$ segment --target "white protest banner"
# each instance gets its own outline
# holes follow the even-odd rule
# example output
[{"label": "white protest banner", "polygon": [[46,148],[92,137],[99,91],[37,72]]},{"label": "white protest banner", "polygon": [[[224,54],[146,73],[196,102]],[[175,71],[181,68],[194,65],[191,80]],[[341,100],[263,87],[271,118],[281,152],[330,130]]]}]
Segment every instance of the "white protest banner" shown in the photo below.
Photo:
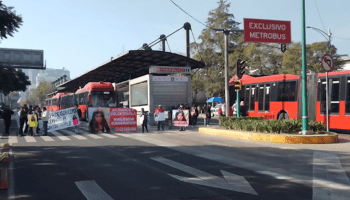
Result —
[{"label": "white protest banner", "polygon": [[155,113],[154,116],[154,120],[157,121],[165,121],[165,113]]},{"label": "white protest banner", "polygon": [[79,119],[78,115],[77,110],[76,108],[67,108],[69,109],[65,109],[57,111],[50,113],[48,123],[48,132],[54,131],[56,130],[63,129],[77,125],[79,125]]}]

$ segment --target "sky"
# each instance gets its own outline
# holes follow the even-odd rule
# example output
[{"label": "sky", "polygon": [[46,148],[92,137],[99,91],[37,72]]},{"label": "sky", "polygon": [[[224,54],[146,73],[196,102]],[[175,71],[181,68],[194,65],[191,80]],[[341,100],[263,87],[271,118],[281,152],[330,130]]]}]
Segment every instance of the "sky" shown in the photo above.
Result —
[{"label": "sky", "polygon": [[[33,49],[44,50],[44,58],[48,68],[60,69],[64,68],[70,70],[71,79],[75,78],[125,52],[138,49],[145,43],[149,43],[157,39],[162,34],[168,35],[182,27],[184,23],[189,22],[196,40],[198,43],[198,37],[205,27],[182,11],[169,0],[61,0],[57,1],[51,0],[1,0],[5,6],[13,6],[17,14],[23,16],[23,24],[13,36],[1,41],[0,48]],[[329,28],[332,35],[332,43],[338,50],[338,54],[350,54],[350,0],[305,0],[306,26],[311,26],[327,32]],[[242,23],[239,27],[243,29],[243,19],[248,18],[278,20],[291,21],[292,41],[301,43],[302,27],[302,0],[227,0],[231,4],[229,12],[234,15],[236,21]],[[209,12],[218,6],[218,0],[172,0],[180,7],[202,23],[206,23]],[[185,30],[183,29],[168,38],[169,49],[167,44],[165,50],[174,53],[185,54]],[[306,29],[306,44],[327,40],[319,33],[311,29]],[[160,44],[154,46],[152,50],[159,50]]]}]

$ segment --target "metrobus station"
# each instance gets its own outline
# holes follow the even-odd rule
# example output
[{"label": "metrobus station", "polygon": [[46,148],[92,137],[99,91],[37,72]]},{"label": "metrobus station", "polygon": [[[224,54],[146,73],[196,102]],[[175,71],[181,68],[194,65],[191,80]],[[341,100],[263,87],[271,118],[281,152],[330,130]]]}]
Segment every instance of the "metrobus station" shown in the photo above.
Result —
[{"label": "metrobus station", "polygon": [[[84,105],[88,107],[127,107],[132,108],[140,112],[142,108],[149,113],[149,125],[155,125],[153,115],[156,108],[161,104],[165,112],[169,111],[180,104],[188,105],[192,104],[191,70],[205,67],[204,63],[195,60],[181,55],[163,51],[145,50],[131,50],[87,72],[76,78],[62,84],[57,87],[57,94],[51,98],[53,99],[61,94],[66,94],[64,100],[58,101],[51,104],[60,104],[61,108],[70,107],[77,103],[79,106]],[[86,113],[82,109],[82,115],[88,117]]]}]

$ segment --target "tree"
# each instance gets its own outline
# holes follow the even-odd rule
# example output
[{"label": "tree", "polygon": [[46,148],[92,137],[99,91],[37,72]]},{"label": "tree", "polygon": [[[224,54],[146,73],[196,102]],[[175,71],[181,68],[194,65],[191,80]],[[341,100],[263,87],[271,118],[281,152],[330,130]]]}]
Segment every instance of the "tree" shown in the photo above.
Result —
[{"label": "tree", "polygon": [[1,20],[0,27],[0,39],[7,39],[8,34],[9,35],[13,37],[13,33],[18,31],[17,28],[19,28],[22,24],[22,18],[20,15],[16,15],[15,10],[14,12],[13,7],[8,7],[3,4],[1,0],[0,3],[0,22]]},{"label": "tree", "polygon": [[0,92],[4,93],[6,95],[13,91],[26,91],[26,87],[31,84],[30,83],[28,76],[27,76],[20,70],[16,71],[15,69],[11,68],[0,68]]},{"label": "tree", "polygon": [[27,97],[26,103],[30,105],[38,105],[44,102],[47,97],[46,95],[54,91],[55,88],[50,81],[44,80],[40,82],[38,87],[34,89],[32,89],[26,93]]},{"label": "tree", "polygon": [[[16,71],[11,68],[0,68],[0,91],[6,95],[13,91],[25,91],[27,85],[30,85],[28,78],[22,71]],[[8,36],[13,36],[13,34],[22,24],[22,17],[16,14],[12,7],[6,7],[0,0],[0,41]]]},{"label": "tree", "polygon": [[[199,60],[204,62],[207,69],[209,69],[205,71],[201,71],[201,73],[196,73],[193,77],[194,82],[193,87],[193,91],[199,91],[199,89],[204,88],[208,96],[219,95],[222,91],[224,87],[224,81],[223,77],[224,69],[224,53],[225,49],[224,38],[224,34],[221,32],[217,32],[212,28],[226,28],[233,29],[238,28],[238,24],[234,19],[234,15],[227,12],[231,4],[224,0],[220,0],[216,9],[210,11],[207,21],[208,26],[204,29],[199,37],[201,41],[198,43],[192,43],[191,46],[192,54],[194,55],[194,59]],[[229,49],[233,49],[237,44],[237,39],[233,37],[229,37]],[[233,64],[229,66],[233,69]],[[221,71],[221,76],[219,75]]]}]

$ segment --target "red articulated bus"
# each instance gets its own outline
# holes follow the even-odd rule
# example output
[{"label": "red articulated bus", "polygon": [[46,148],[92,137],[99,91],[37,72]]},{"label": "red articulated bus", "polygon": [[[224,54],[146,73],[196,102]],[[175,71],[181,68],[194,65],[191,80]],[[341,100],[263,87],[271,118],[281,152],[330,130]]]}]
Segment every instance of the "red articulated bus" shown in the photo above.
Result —
[{"label": "red articulated bus", "polygon": [[83,87],[85,88],[78,89],[75,93],[75,100],[82,112],[82,117],[83,119],[88,120],[88,107],[107,107],[111,106],[108,104],[113,104],[114,102],[114,88],[111,82],[90,82]]},{"label": "red articulated bus", "polygon": [[[243,75],[242,80],[242,89],[240,92],[240,102],[244,100],[248,116],[261,116],[267,119],[302,119],[302,97],[301,76],[286,74],[273,75],[255,77],[247,75]],[[346,123],[350,120],[350,70],[348,71],[338,71],[329,73],[329,129],[350,131],[350,124]],[[308,75],[307,85],[308,89],[307,97],[308,99],[308,119],[317,121],[326,124],[326,112],[325,73]],[[236,93],[234,90],[234,81],[236,81],[236,76],[231,78],[230,83],[230,105],[231,107],[236,99]],[[232,117],[232,107],[230,113]]]},{"label": "red articulated bus", "polygon": [[49,112],[54,112],[58,110],[62,109],[61,106],[61,97],[65,95],[65,93],[56,93],[54,94],[50,94],[46,95],[49,97],[45,100],[45,104],[44,104],[47,110],[51,111]]},{"label": "red articulated bus", "polygon": [[87,121],[88,117],[88,107],[109,107],[113,104],[115,107],[114,98],[114,88],[111,82],[90,82],[84,86],[84,88],[79,89],[74,93],[64,93],[48,94],[48,98],[46,99],[45,104],[46,108],[51,112],[72,107],[77,103],[82,112],[82,119]]}]

